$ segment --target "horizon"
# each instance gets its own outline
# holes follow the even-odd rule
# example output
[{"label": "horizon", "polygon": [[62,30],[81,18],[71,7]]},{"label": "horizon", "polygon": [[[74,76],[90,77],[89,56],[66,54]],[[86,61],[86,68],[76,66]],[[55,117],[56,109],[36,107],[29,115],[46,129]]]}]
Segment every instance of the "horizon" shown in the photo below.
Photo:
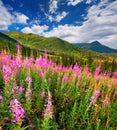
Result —
[{"label": "horizon", "polygon": [[32,1],[26,0],[25,1],[21,0],[18,1],[14,0],[9,1],[7,0],[0,0],[0,7],[2,11],[0,13],[0,32],[17,31],[17,32],[30,33],[38,34],[38,35],[46,37],[50,37],[54,36],[62,39],[71,43],[89,43],[94,41],[98,41],[102,44],[114,49],[117,49],[117,43],[116,45],[117,37],[117,1],[115,0],[93,0],[95,1],[89,0],[36,0]]}]

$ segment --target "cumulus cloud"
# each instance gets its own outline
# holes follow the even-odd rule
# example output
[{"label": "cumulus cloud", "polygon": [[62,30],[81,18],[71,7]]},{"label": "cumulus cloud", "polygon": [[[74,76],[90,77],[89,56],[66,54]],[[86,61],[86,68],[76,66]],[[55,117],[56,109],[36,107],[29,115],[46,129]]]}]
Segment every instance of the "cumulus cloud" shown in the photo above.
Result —
[{"label": "cumulus cloud", "polygon": [[0,1],[0,10],[1,8],[0,15],[0,30],[7,30],[10,25],[14,23],[17,23],[26,24],[28,19],[30,19],[25,15],[23,14],[18,12],[12,13],[9,12],[9,9],[6,8],[1,0]]},{"label": "cumulus cloud", "polygon": [[88,9],[86,20],[81,26],[67,25],[69,24],[64,25],[60,25],[49,32],[44,33],[44,36],[48,37],[51,36],[56,36],[68,41],[72,43],[90,42],[96,40],[97,40],[111,47],[112,47],[113,44],[113,47],[117,48],[117,43],[116,45],[117,37],[117,28],[116,30],[117,24],[117,12],[116,14],[117,1],[110,2],[110,4],[108,0],[102,0],[98,5],[94,5]]},{"label": "cumulus cloud", "polygon": [[36,34],[43,35],[44,31],[48,30],[48,26],[46,25],[41,26],[39,25],[34,25],[36,24],[32,25],[32,27],[26,27],[21,30],[23,33],[32,33]]},{"label": "cumulus cloud", "polygon": [[10,13],[8,11],[4,6],[1,0],[0,1],[0,10],[1,8],[0,15],[0,30],[6,30],[11,23],[11,19],[12,17]]},{"label": "cumulus cloud", "polygon": [[28,19],[29,19],[27,16],[21,13],[15,12],[14,14],[13,12],[12,18],[12,22],[15,23],[19,23],[26,24]]}]

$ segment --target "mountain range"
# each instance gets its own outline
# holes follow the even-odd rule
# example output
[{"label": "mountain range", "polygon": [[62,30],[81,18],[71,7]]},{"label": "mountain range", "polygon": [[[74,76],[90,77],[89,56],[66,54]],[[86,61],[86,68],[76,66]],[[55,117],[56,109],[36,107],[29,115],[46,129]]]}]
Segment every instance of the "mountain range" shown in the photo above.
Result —
[{"label": "mountain range", "polygon": [[[80,44],[72,44],[59,38],[55,37],[51,37],[47,38],[34,34],[26,34],[19,32],[11,31],[13,32],[10,32],[0,33],[0,50],[5,49],[9,50],[14,53],[16,53],[16,43],[18,42],[21,44],[24,55],[25,55],[28,53],[29,56],[31,52],[32,49],[35,52],[33,53],[37,53],[37,51],[42,52],[47,51],[47,53],[54,55],[58,55],[60,56],[65,55],[70,56],[77,57],[80,59],[84,59],[84,61],[86,57],[86,60],[88,56],[91,56],[92,58],[99,59],[107,59],[108,56],[104,54],[101,54],[103,51],[103,53],[108,52],[115,52],[114,56],[115,58],[116,54],[117,51],[108,47],[104,46],[97,41],[93,42],[89,44],[84,43]],[[100,51],[101,53],[96,53]]]},{"label": "mountain range", "polygon": [[97,52],[102,53],[117,53],[117,49],[113,49],[101,44],[100,42],[96,41],[89,43],[81,43],[75,44],[73,45],[77,46],[81,48],[85,48],[85,49]]}]

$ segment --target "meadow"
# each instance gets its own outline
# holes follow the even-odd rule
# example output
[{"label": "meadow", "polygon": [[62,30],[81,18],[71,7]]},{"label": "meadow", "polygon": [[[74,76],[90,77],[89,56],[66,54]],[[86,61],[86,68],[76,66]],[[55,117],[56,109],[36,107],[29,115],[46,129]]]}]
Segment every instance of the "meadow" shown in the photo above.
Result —
[{"label": "meadow", "polygon": [[117,128],[117,74],[116,70],[113,74],[110,74],[110,71],[101,73],[100,68],[100,64],[93,73],[87,66],[82,67],[77,64],[74,65],[64,66],[61,64],[59,65],[47,58],[47,53],[37,56],[35,60],[33,56],[27,57],[23,57],[21,53],[21,49],[20,45],[17,45],[17,55],[11,55],[2,51],[0,54],[0,129],[3,130],[116,130]]}]

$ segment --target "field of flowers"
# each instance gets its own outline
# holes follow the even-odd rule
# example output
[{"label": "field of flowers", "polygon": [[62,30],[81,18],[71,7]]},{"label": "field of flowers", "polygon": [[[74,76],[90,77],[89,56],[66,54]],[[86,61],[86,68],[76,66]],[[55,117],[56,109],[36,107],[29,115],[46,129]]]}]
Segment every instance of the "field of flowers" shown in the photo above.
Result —
[{"label": "field of flowers", "polygon": [[22,57],[20,47],[18,44],[17,49],[17,55],[11,56],[2,51],[0,54],[0,130],[62,130],[117,130],[117,72],[114,72],[112,77],[109,73],[100,73],[100,67],[96,68],[95,72],[91,72],[87,67],[82,67],[76,64],[73,68],[72,66],[65,67],[61,65],[58,65],[47,58],[46,52],[43,56],[38,56],[35,61],[32,57],[26,58]]}]

